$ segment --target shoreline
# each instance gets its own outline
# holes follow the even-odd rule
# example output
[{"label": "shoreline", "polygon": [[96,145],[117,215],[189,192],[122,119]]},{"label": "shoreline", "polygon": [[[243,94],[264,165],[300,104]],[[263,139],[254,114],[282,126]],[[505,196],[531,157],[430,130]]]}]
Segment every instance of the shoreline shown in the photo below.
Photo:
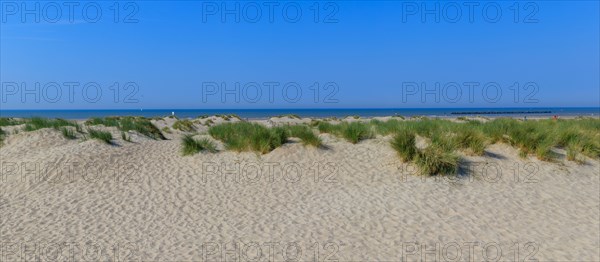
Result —
[{"label": "shoreline", "polygon": [[69,119],[70,120],[82,120],[94,117],[123,116],[137,116],[149,118],[162,117],[167,117],[173,114],[179,118],[198,118],[203,116],[226,115],[236,115],[242,119],[255,120],[264,120],[283,115],[291,115],[306,118],[322,119],[327,118],[344,118],[358,116],[362,118],[389,117],[395,116],[408,118],[413,117],[448,118],[463,117],[485,117],[489,118],[506,117],[521,118],[526,117],[551,117],[555,115],[562,117],[600,117],[600,107],[587,107],[525,108],[509,108],[369,108],[365,109],[357,108],[322,109],[151,109],[137,110],[133,109],[107,110],[98,109],[90,110],[82,110],[78,109],[68,110],[63,109],[55,110],[0,110],[0,117],[25,118],[36,117]]},{"label": "shoreline", "polygon": [[[459,120],[463,118],[470,119],[487,119],[491,120],[501,118],[508,118],[522,120],[525,116],[529,120],[551,119],[555,116],[561,119],[570,119],[585,118],[600,119],[600,115],[596,114],[580,114],[574,115],[566,114],[553,114],[549,115],[533,114],[514,114],[508,115],[492,114],[488,115],[480,114],[474,115],[457,113],[450,115],[413,115],[409,116],[403,115],[362,116],[353,115],[339,116],[321,116],[317,117],[313,116],[304,116],[290,117],[290,115],[277,115],[265,117],[241,117],[235,114],[228,114],[227,116],[236,117],[245,121],[266,121],[274,119],[280,119],[287,118],[292,119],[325,120],[337,120],[342,121],[348,119],[366,121],[376,119],[395,119],[412,120],[424,118],[434,119]],[[174,117],[175,119],[190,120],[205,118],[218,117],[223,116],[218,114],[216,115],[201,115],[193,117],[189,116],[177,116],[179,115],[167,116],[164,115],[151,117],[135,115],[117,115],[95,116],[84,118],[79,117],[75,118],[61,117],[40,117],[48,119],[62,119],[80,122],[95,118],[118,117],[139,117],[147,119],[167,118]],[[25,117],[20,117],[6,116],[2,115],[0,118],[11,119],[29,119],[39,116]]]}]

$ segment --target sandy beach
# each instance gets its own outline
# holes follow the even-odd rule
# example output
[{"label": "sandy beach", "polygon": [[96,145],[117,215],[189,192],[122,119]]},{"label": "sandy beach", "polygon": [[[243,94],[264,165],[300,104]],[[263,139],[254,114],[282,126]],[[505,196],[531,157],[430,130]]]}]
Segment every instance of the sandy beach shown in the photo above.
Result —
[{"label": "sandy beach", "polygon": [[[219,153],[202,152],[191,156],[181,156],[181,131],[174,130],[166,135],[167,140],[154,140],[133,132],[128,133],[132,142],[123,141],[117,128],[105,127],[115,137],[113,146],[94,140],[68,140],[57,131],[49,128],[9,135],[0,149],[2,179],[0,185],[0,235],[2,239],[2,261],[16,261],[36,259],[43,261],[131,261],[483,261],[600,261],[600,162],[589,157],[581,164],[566,160],[564,150],[556,150],[559,158],[554,162],[540,161],[532,155],[522,159],[514,147],[501,143],[488,146],[483,156],[463,155],[458,177],[426,177],[417,175],[414,165],[401,161],[389,144],[391,136],[379,136],[353,144],[330,134],[319,134],[326,148],[305,147],[296,138],[266,154],[226,151],[222,142],[215,140]],[[312,120],[284,118],[255,121],[267,125],[308,122]],[[211,139],[203,122],[195,126],[197,136]],[[152,121],[160,129],[174,124],[174,118]],[[211,116],[213,122],[226,121]]]}]

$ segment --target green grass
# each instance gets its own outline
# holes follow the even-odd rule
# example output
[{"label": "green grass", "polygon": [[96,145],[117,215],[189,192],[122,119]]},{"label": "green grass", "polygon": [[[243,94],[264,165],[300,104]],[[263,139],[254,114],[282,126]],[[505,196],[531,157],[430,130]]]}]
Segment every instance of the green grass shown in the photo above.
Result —
[{"label": "green grass", "polygon": [[194,139],[192,135],[185,135],[182,139],[181,143],[182,145],[182,153],[184,156],[191,155],[198,153],[202,151],[207,151],[213,153],[217,152],[215,144],[211,141],[209,139],[205,138],[198,140]]},{"label": "green grass", "polygon": [[96,125],[103,125],[109,127],[119,127],[119,124],[121,117],[107,117],[103,118],[92,118],[88,119],[85,123],[85,125],[91,126]]},{"label": "green grass", "polygon": [[5,138],[6,132],[0,128],[0,148],[3,144],[4,138]]},{"label": "green grass", "polygon": [[210,127],[209,134],[216,139],[222,141],[228,149],[240,152],[245,151],[253,151],[265,154],[280,146],[287,141],[287,132],[284,128],[278,127],[272,128],[268,128],[259,124],[246,122],[239,122],[235,123],[226,123]]},{"label": "green grass", "polygon": [[333,124],[325,122],[321,122],[317,123],[318,132],[325,133],[329,133],[345,139],[349,142],[355,144],[365,139],[372,138],[373,134],[371,130],[371,126],[367,123],[357,122],[347,123],[349,122],[343,122],[339,124]]},{"label": "green grass", "polygon": [[460,157],[454,153],[446,150],[442,148],[435,146],[429,146],[423,150],[418,152],[415,159],[415,163],[419,169],[422,175],[447,175],[456,174],[459,164]]},{"label": "green grass", "polygon": [[218,114],[219,115],[215,115],[215,117],[219,117],[226,121],[228,121],[232,119],[236,119],[241,120],[241,118],[235,114],[226,115],[222,115]]},{"label": "green grass", "polygon": [[356,122],[350,123],[342,123],[342,128],[341,133],[343,137],[351,143],[355,144],[365,139],[371,138],[372,136],[369,125],[364,123]]},{"label": "green grass", "polygon": [[24,130],[27,131],[33,131],[45,128],[53,128],[58,130],[62,127],[71,126],[76,127],[77,125],[75,122],[69,121],[62,119],[50,119],[35,117],[34,117],[25,121],[25,125]]},{"label": "green grass", "polygon": [[566,148],[567,154],[567,160],[577,162],[575,163],[581,164],[585,163],[585,159],[574,146],[570,146]]},{"label": "green grass", "polygon": [[75,132],[73,130],[66,127],[61,127],[60,130],[63,136],[64,137],[68,139],[76,139]]},{"label": "green grass", "polygon": [[117,127],[121,131],[127,132],[130,131],[135,131],[150,138],[158,140],[164,140],[166,139],[157,127],[152,124],[150,120],[142,117],[106,117],[104,118],[93,118],[86,121],[85,124],[89,126],[99,125],[103,125],[109,127]]},{"label": "green grass", "polygon": [[23,120],[19,120],[12,118],[2,118],[4,117],[0,118],[0,127],[3,126],[10,126],[19,125],[25,123],[25,121]]},{"label": "green grass", "polygon": [[173,129],[179,130],[185,132],[191,132],[195,131],[194,125],[192,121],[188,120],[178,120],[172,125]]},{"label": "green grass", "polygon": [[311,128],[305,125],[293,125],[285,127],[288,133],[287,135],[290,137],[296,137],[300,139],[304,145],[309,146],[317,147],[317,148],[322,146],[322,141],[311,129]]},{"label": "green grass", "polygon": [[467,149],[470,151],[469,153],[480,156],[484,154],[486,145],[486,141],[485,137],[482,132],[475,129],[466,127],[467,128],[460,128],[457,132],[455,138],[454,136],[455,142],[457,147],[463,149]]},{"label": "green grass", "polygon": [[320,132],[323,133],[327,133],[334,134],[339,131],[339,125],[335,125],[328,122],[322,121],[316,121],[315,124]]},{"label": "green grass", "polygon": [[[465,123],[442,120],[422,118],[414,121],[398,121],[392,120],[384,122],[376,120],[369,122],[375,132],[382,135],[395,134],[390,145],[397,151],[401,159],[410,161],[411,157],[426,174],[445,173],[451,173],[457,168],[459,157],[455,154],[455,150],[463,150],[466,154],[483,155],[487,145],[502,142],[513,146],[519,149],[519,156],[524,158],[530,155],[534,155],[542,161],[556,161],[557,155],[552,148],[565,148],[567,152],[567,160],[579,163],[585,162],[584,156],[596,159],[600,158],[600,119],[586,118],[566,120],[541,120],[521,121],[510,118],[499,118],[485,122],[466,119]],[[431,145],[423,150],[413,150],[410,132],[431,140]],[[339,126],[320,122],[316,124],[321,132],[337,133],[341,129]]]},{"label": "green grass", "polygon": [[167,126],[164,127],[160,130],[164,133],[172,134],[170,133],[172,133],[171,129]]},{"label": "green grass", "polygon": [[88,129],[88,133],[91,139],[97,139],[104,142],[108,144],[112,144],[112,140],[113,138],[111,133],[109,132],[92,129]]},{"label": "green grass", "polygon": [[282,118],[287,117],[293,119],[301,119],[301,117],[296,114],[286,114],[282,115],[274,116],[277,118]]},{"label": "green grass", "polygon": [[412,161],[415,157],[417,153],[416,143],[415,145],[416,137],[413,132],[406,130],[398,131],[391,142],[392,148],[397,151],[398,154],[403,161]]},{"label": "green grass", "polygon": [[406,128],[402,128],[403,125],[402,122],[395,119],[387,120],[389,121],[383,121],[373,119],[368,123],[372,126],[376,133],[383,135],[388,135],[393,134],[401,130],[406,130]]},{"label": "green grass", "polygon": [[[540,120],[522,121],[510,118],[499,118],[485,122],[464,118],[462,122],[454,122],[447,120],[418,117],[411,121],[400,121],[393,119],[386,121],[372,120],[367,124],[358,122],[334,124],[323,121],[314,121],[310,124],[317,127],[320,133],[329,133],[345,139],[353,143],[370,138],[375,134],[384,135],[395,135],[404,130],[409,130],[413,133],[430,140],[437,147],[447,152],[460,150],[470,155],[484,155],[487,145],[500,142],[509,144],[519,149],[519,156],[524,157],[534,155],[539,159],[545,161],[554,161],[557,156],[551,148],[568,148],[574,153],[593,158],[600,158],[600,119],[587,118],[564,120]],[[393,142],[398,144],[403,141]]]}]

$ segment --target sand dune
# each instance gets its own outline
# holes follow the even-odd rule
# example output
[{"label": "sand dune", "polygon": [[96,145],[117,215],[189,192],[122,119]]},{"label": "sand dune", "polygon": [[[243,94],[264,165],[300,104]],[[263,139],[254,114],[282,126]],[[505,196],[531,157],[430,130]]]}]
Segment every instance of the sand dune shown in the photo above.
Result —
[{"label": "sand dune", "polygon": [[204,153],[181,157],[179,133],[169,135],[170,140],[156,141],[132,134],[133,144],[121,140],[118,131],[113,129],[116,145],[109,145],[96,141],[66,140],[57,130],[45,129],[9,136],[0,150],[2,177],[0,200],[0,234],[3,247],[2,262],[37,256],[45,262],[55,258],[80,260],[203,261],[229,261],[236,260],[283,261],[287,259],[299,261],[394,261],[445,260],[449,261],[526,260],[532,257],[540,261],[600,261],[600,163],[590,159],[582,165],[562,160],[552,163],[519,158],[516,150],[503,144],[491,145],[484,157],[465,157],[460,178],[426,178],[414,175],[414,167],[402,163],[389,145],[387,136],[366,140],[354,145],[333,136],[320,134],[328,149],[307,148],[299,143],[289,143],[265,155],[232,152]]}]

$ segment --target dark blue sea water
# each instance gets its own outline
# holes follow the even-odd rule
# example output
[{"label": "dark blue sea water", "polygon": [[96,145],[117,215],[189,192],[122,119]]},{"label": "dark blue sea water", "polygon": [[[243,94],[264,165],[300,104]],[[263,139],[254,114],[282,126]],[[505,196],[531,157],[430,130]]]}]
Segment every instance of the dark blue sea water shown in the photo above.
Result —
[{"label": "dark blue sea water", "polygon": [[362,117],[389,116],[397,115],[408,116],[451,117],[480,115],[485,116],[511,116],[515,117],[530,116],[596,116],[600,116],[600,107],[588,107],[574,108],[569,108],[400,108],[378,109],[360,109],[356,108],[340,109],[159,109],[137,110],[0,110],[0,117],[39,117],[73,119],[86,119],[92,117],[119,116],[142,116],[146,117],[167,116],[173,113],[180,118],[195,117],[204,115],[227,114],[235,114],[243,118],[253,119],[264,118],[287,114],[294,114],[304,117],[342,117],[358,115]]}]

